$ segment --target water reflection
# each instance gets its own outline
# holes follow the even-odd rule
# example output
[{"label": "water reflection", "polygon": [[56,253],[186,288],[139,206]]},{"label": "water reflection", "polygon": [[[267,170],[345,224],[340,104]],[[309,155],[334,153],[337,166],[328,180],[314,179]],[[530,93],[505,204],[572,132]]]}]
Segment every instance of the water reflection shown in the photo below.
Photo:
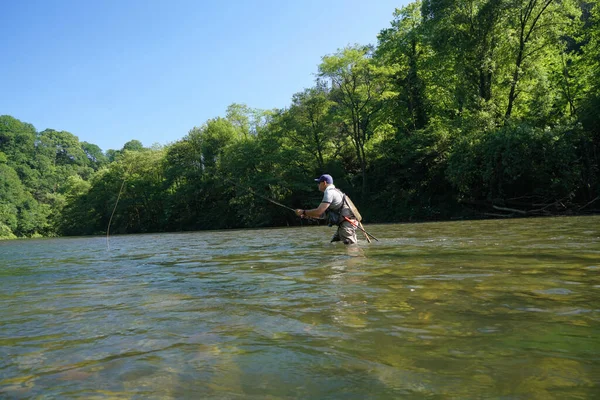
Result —
[{"label": "water reflection", "polygon": [[368,313],[367,302],[364,295],[361,291],[347,289],[352,288],[358,288],[365,284],[365,273],[364,268],[367,264],[367,259],[362,248],[357,245],[349,245],[344,248],[345,252],[345,256],[337,256],[330,262],[325,264],[325,268],[330,270],[330,274],[328,278],[331,283],[331,293],[335,295],[332,312],[332,318],[333,322],[343,327],[356,328],[364,328],[367,324],[366,314]]},{"label": "water reflection", "polygon": [[126,236],[113,236],[109,252],[104,237],[0,242],[0,397],[11,398],[291,398],[592,398],[600,396],[599,325],[600,217],[519,220],[368,226],[381,241],[353,246],[326,243],[331,230],[319,227],[249,231]]}]

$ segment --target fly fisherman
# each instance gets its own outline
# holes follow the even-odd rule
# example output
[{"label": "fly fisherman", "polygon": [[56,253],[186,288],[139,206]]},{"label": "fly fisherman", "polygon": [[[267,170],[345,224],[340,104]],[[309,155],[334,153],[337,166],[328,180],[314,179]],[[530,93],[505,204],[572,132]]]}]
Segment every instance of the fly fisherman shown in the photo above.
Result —
[{"label": "fly fisherman", "polygon": [[295,211],[297,215],[303,218],[321,218],[324,213],[329,226],[337,225],[338,229],[332,238],[330,242],[341,241],[345,244],[353,244],[357,243],[356,230],[361,218],[359,212],[347,196],[334,186],[332,176],[325,174],[314,180],[318,183],[319,190],[324,193],[322,201],[317,208],[308,210],[296,209]]}]

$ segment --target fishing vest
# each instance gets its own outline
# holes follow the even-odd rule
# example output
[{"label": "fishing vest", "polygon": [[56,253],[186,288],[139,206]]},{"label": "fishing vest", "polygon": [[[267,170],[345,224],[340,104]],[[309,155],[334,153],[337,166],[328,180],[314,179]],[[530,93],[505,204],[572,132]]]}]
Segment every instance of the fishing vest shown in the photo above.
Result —
[{"label": "fishing vest", "polygon": [[343,217],[347,217],[350,219],[354,219],[360,222],[362,219],[362,217],[353,203],[347,195],[340,190],[336,188],[331,190],[335,190],[342,195],[342,200],[339,206],[335,208],[329,207],[326,212],[326,219],[329,226],[337,225],[341,225],[346,219]]}]

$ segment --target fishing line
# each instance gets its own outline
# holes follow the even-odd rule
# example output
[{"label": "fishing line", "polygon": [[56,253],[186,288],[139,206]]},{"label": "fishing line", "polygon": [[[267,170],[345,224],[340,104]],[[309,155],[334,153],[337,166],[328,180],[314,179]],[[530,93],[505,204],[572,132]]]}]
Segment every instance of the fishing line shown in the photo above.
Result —
[{"label": "fishing line", "polygon": [[121,195],[126,181],[126,177],[127,175],[126,173],[124,177],[119,191],[117,199],[109,220],[107,228],[107,234],[106,238],[107,244],[107,251],[110,251],[109,240],[109,236],[110,226],[115,212]]}]

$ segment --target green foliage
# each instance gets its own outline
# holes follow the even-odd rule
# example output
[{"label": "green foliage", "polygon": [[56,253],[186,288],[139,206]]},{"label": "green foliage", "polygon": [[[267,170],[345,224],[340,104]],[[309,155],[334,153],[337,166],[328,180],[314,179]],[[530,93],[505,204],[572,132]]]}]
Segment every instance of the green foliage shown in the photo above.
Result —
[{"label": "green foliage", "polygon": [[36,138],[36,132],[34,127],[30,124],[24,123],[10,116],[2,115],[0,118],[0,149],[7,157],[13,165],[25,163],[32,157]]},{"label": "green foliage", "polygon": [[445,178],[445,172],[447,165],[450,132],[445,124],[439,120],[432,119],[426,128],[409,135],[403,134],[383,141],[377,148],[380,156],[374,164],[371,176],[376,176],[375,181],[378,192],[371,198],[382,207],[372,209],[369,216],[377,220],[384,221],[436,219],[448,218],[456,213],[457,204],[453,197],[455,192]]},{"label": "green foliage", "polygon": [[372,49],[367,46],[347,46],[333,55],[325,56],[319,68],[319,77],[331,80],[331,95],[336,104],[336,122],[342,134],[350,139],[353,145],[362,176],[362,193],[363,197],[367,195],[367,169],[368,165],[367,152],[367,146],[374,136],[375,130],[375,122],[383,106],[383,101],[389,94],[389,81],[387,77],[388,69],[372,60]]},{"label": "green foliage", "polygon": [[3,226],[3,231],[8,232],[8,230],[18,236],[31,236],[37,233],[46,233],[48,229],[47,217],[50,211],[48,206],[37,202],[22,184],[15,170],[5,164],[0,164],[0,222]]},{"label": "green foliage", "polygon": [[7,226],[4,223],[0,222],[0,240],[13,239],[17,238],[16,237],[13,233],[11,229]]},{"label": "green foliage", "polygon": [[565,35],[572,34],[572,30],[577,24],[580,11],[575,1],[564,0],[559,2],[552,0],[537,1],[531,0],[513,0],[510,4],[510,12],[506,17],[508,35],[506,44],[508,53],[512,60],[508,69],[509,74],[506,78],[510,88],[508,95],[505,118],[510,118],[515,110],[515,104],[519,98],[526,104],[529,99],[529,94],[535,93],[534,87],[549,64],[549,60],[557,54],[557,50],[562,47]]},{"label": "green foliage", "polygon": [[49,205],[40,203],[31,196],[29,194],[24,200],[18,209],[18,215],[19,223],[18,228],[15,233],[20,236],[31,237],[35,237],[44,234],[48,234],[50,229],[48,218],[51,210]]},{"label": "green foliage", "polygon": [[46,129],[39,134],[37,139],[36,148],[39,154],[46,155],[51,161],[54,166],[67,165],[86,165],[87,157],[82,148],[77,137],[66,131],[56,131],[52,129]]},{"label": "green foliage", "polygon": [[94,171],[96,171],[108,163],[108,158],[97,145],[86,142],[81,142],[81,147],[87,157],[88,161],[88,165],[93,168]]},{"label": "green foliage", "polygon": [[431,107],[426,95],[426,80],[427,71],[425,66],[428,60],[427,47],[423,34],[423,29],[421,23],[420,2],[418,1],[394,12],[392,27],[381,31],[378,38],[379,42],[376,55],[382,64],[389,66],[389,74],[393,89],[390,93],[390,97],[385,103],[389,121],[398,130],[409,131],[421,129],[427,124]]},{"label": "green foliage", "polygon": [[0,222],[8,229],[12,232],[14,232],[18,230],[19,223],[18,216],[19,209],[25,201],[26,198],[25,191],[16,172],[9,166],[5,164],[0,164]]},{"label": "green foliage", "polygon": [[95,145],[87,143],[80,143],[77,137],[68,132],[48,129],[38,133],[31,124],[24,123],[10,116],[0,116],[0,223],[3,237],[27,237],[52,236],[57,234],[61,228],[63,212],[66,202],[64,194],[70,192],[69,183],[74,179],[82,181],[88,180],[96,170],[106,163],[106,159],[101,150]]},{"label": "green foliage", "polygon": [[289,110],[281,115],[281,128],[285,130],[285,137],[289,145],[296,148],[301,152],[306,153],[316,165],[318,170],[323,170],[327,160],[335,150],[335,142],[336,130],[333,121],[331,109],[335,104],[329,97],[329,89],[319,81],[317,86],[295,94],[292,98],[292,104]]},{"label": "green foliage", "polygon": [[139,151],[143,151],[144,147],[142,143],[138,140],[131,140],[127,142],[126,142],[121,150],[126,151],[130,151],[134,152]]},{"label": "green foliage", "polygon": [[208,121],[200,132],[201,140],[201,159],[205,169],[215,168],[226,147],[235,140],[237,136],[237,132],[233,124],[227,120],[219,118]]},{"label": "green foliage", "polygon": [[582,183],[580,179],[582,167],[578,159],[577,143],[582,135],[581,129],[571,126],[558,126],[552,129],[542,129],[523,124],[510,124],[490,133],[475,132],[459,141],[453,149],[449,159],[448,178],[464,198],[473,201],[489,201],[496,204],[512,203],[522,205],[535,204],[548,204],[561,200],[571,200],[578,188]]},{"label": "green foliage", "polygon": [[[600,105],[600,58],[600,1],[589,2],[594,6],[589,11],[589,15],[585,23],[586,28],[581,35],[581,56],[576,61],[573,72],[577,77],[576,87],[579,89],[575,94],[575,107],[578,115],[582,123],[587,131],[591,132],[591,144],[597,149],[600,144]],[[592,164],[598,165],[598,153],[595,153],[594,160],[588,161]],[[597,176],[597,170],[593,173]]]}]

